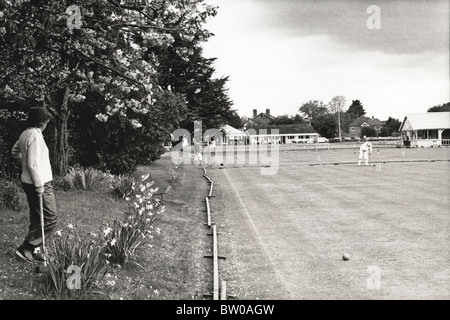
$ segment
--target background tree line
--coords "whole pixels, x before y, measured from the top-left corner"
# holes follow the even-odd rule
[[[318,100],[311,100],[302,104],[299,108],[298,113],[291,116],[287,115],[283,115],[270,119],[253,119],[246,117],[242,117],[240,123],[236,122],[236,127],[255,128],[253,129],[263,128],[267,126],[280,125],[305,124],[309,124],[322,136],[328,138],[334,138],[339,137],[339,128],[342,134],[348,134],[349,127],[352,122],[359,117],[364,116],[366,112],[360,100],[352,100],[352,103],[346,108],[346,98],[342,96],[335,96],[328,104]],[[398,130],[401,124],[400,120],[389,117],[386,122],[386,126],[382,128],[380,136],[390,136]],[[363,128],[362,135],[373,136],[379,135],[373,128]]]

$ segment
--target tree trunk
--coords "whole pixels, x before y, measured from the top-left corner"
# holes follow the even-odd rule
[[[68,118],[69,114],[68,110],[69,94],[70,90],[69,87],[66,87],[63,100],[59,110],[58,115],[55,119],[54,132],[53,162],[53,171],[55,175],[62,177],[67,173],[68,167]]]

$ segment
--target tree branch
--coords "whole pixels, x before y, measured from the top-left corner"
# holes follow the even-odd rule
[[[87,55],[78,49],[75,49],[75,53],[76,51],[80,56],[89,61],[92,62],[102,69],[106,71],[108,71],[121,77],[128,80],[144,89],[144,91],[147,91],[144,85],[138,81],[131,78],[123,74],[117,70],[108,66],[97,60]]]
[[[152,17],[142,11],[145,9],[145,6],[137,6],[139,7],[122,5],[112,0],[108,0],[106,1],[115,7],[122,9],[135,11],[139,13],[149,20],[153,20]],[[184,29],[169,28],[152,26],[148,25],[142,26],[136,25],[126,24],[123,26],[129,26],[145,28],[150,29],[155,29],[167,31],[181,31]],[[180,17],[173,25],[175,26],[179,25],[186,15],[188,13],[184,12]],[[155,11],[153,8],[151,9]]]
[[[142,12],[145,7],[146,6],[139,6],[141,7],[122,5],[112,0],[107,0],[107,2],[114,6],[114,7],[122,9],[136,11],[143,15],[145,17],[151,20],[151,17],[146,14]]]

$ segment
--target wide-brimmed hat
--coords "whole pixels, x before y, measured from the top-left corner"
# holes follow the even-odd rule
[[[29,109],[28,115],[28,119],[29,123],[37,124],[42,123],[52,118],[50,114],[45,107],[33,107]]]

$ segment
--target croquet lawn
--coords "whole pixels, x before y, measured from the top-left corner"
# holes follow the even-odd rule
[[[450,266],[449,259],[449,190],[450,148],[430,149],[374,149],[371,162],[381,163],[381,166],[357,167],[357,149],[306,150],[280,147],[278,172],[273,175],[260,175],[261,167],[226,164],[222,167],[216,164],[208,168],[208,176],[214,180],[214,196],[211,200],[211,214],[220,232],[221,254],[227,258],[220,261],[221,279],[227,281],[228,293],[243,299],[449,299]],[[350,256],[349,260],[343,261],[344,252]]]

